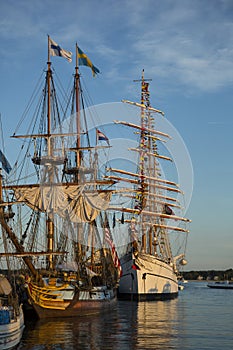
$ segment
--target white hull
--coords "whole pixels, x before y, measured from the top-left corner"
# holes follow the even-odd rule
[[[215,282],[209,283],[206,285],[210,288],[223,289],[233,289],[233,282],[225,281],[218,281],[220,282]]]
[[[20,342],[22,335],[24,327],[24,317],[22,308],[20,305],[20,312],[16,319],[11,319],[9,324],[1,324],[0,327],[0,350],[4,350],[13,348],[15,346]]]
[[[147,254],[140,254],[136,257],[131,253],[124,256],[121,260],[121,264],[123,272],[120,280],[118,292],[121,299],[142,300],[154,300],[171,299],[177,297],[178,293],[178,283],[176,274],[171,265],[166,263],[151,255]]]

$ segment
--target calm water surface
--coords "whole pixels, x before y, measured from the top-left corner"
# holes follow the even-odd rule
[[[179,293],[179,297],[175,300],[159,302],[130,302],[118,301],[116,308],[109,313],[101,317],[86,318],[81,320],[75,319],[58,319],[51,321],[33,321],[26,320],[26,325],[22,339],[17,349],[26,350],[69,350],[73,349],[92,350],[142,350],[150,349],[157,350],[179,349],[200,350],[204,349],[233,350],[233,290],[218,290],[208,288],[205,282],[190,282],[185,285],[185,289]]]

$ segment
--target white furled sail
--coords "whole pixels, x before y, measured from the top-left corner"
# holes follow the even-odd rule
[[[111,191],[105,192],[86,192],[83,185],[78,186],[72,184],[66,187],[64,186],[56,186],[42,185],[38,187],[26,188],[21,188],[15,189],[15,197],[19,202],[23,202],[32,209],[44,212],[52,212],[57,214],[63,218],[68,218],[73,222],[93,222],[99,214],[101,210],[105,210],[108,208],[111,197]]]

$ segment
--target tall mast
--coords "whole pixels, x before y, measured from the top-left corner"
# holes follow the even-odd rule
[[[81,142],[80,131],[81,133],[80,116],[80,101],[79,82],[79,75],[78,56],[78,46],[76,42],[76,58],[75,77],[75,84],[76,104],[76,127],[77,135],[76,146],[77,150],[76,155],[76,164],[77,168],[79,168],[81,164],[81,156],[80,152]]]
[[[51,90],[50,83],[52,74],[51,70],[50,53],[50,39],[48,35],[48,48],[47,77],[46,76],[47,82],[47,147],[48,157],[49,159],[53,155],[53,151],[51,135]],[[47,229],[47,249],[48,253],[52,253],[54,249],[54,220],[53,209],[50,210],[52,211],[48,214],[46,223]],[[52,186],[54,180],[54,176],[51,162],[49,166],[50,167],[49,172],[49,181]],[[52,254],[48,256],[47,261],[48,267],[49,269],[53,269],[53,258]]]
[[[51,133],[51,129],[50,112],[51,109],[50,104],[50,88],[51,70],[50,52],[50,38],[48,35],[48,58],[47,65],[48,69],[47,70],[47,90],[48,88],[47,95],[47,125],[48,143],[48,153],[51,153],[50,152],[50,141],[49,143],[50,138],[49,137]],[[47,154],[49,155],[51,154]]]
[[[76,42],[76,56],[75,77],[75,87],[76,109],[76,130],[77,134],[76,145],[76,166],[75,181],[80,183],[81,179],[81,174],[79,170],[81,165],[81,130],[80,109],[80,96],[79,85],[80,87],[79,80],[80,78],[78,60],[78,46]],[[77,257],[78,261],[81,261],[83,256],[82,246],[80,242],[82,241],[83,230],[83,226],[82,223],[78,223],[74,226],[76,226],[77,234]]]
[[[141,83],[141,106],[142,104],[141,111],[141,127],[140,148],[140,155],[139,170],[141,189],[142,193],[141,194],[141,200],[140,198],[142,209],[144,204],[145,198],[144,200],[145,193],[144,195],[145,187],[145,153],[147,150],[145,128],[148,126],[146,122],[146,118],[145,99],[145,87],[144,68],[142,71],[142,75],[141,80],[134,80],[135,82],[140,81]],[[146,227],[142,225],[142,251],[146,251]],[[142,216],[142,222],[144,219],[142,214]]]

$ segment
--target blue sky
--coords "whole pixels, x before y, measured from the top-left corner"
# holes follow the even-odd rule
[[[11,163],[15,160],[14,142],[8,138],[14,131],[41,73],[46,66],[47,58],[47,33],[64,48],[73,52],[76,41],[102,73],[94,79],[88,70],[83,70],[94,104],[118,102],[124,98],[132,100],[138,99],[138,86],[132,81],[139,78],[144,67],[147,77],[151,79],[151,104],[163,110],[166,116],[183,138],[192,160],[194,175],[194,186],[192,199],[187,215],[192,221],[188,243],[188,261],[187,270],[196,269],[223,269],[232,268],[233,235],[232,222],[233,187],[232,183],[233,171],[232,153],[233,147],[233,100],[232,96],[233,82],[233,2],[229,0],[122,0],[114,1],[108,0],[62,1],[58,0],[30,1],[6,1],[0,0],[0,75],[1,101],[0,108],[4,132],[4,149]],[[52,60],[64,81],[64,85],[68,85],[75,65],[56,57]]]

